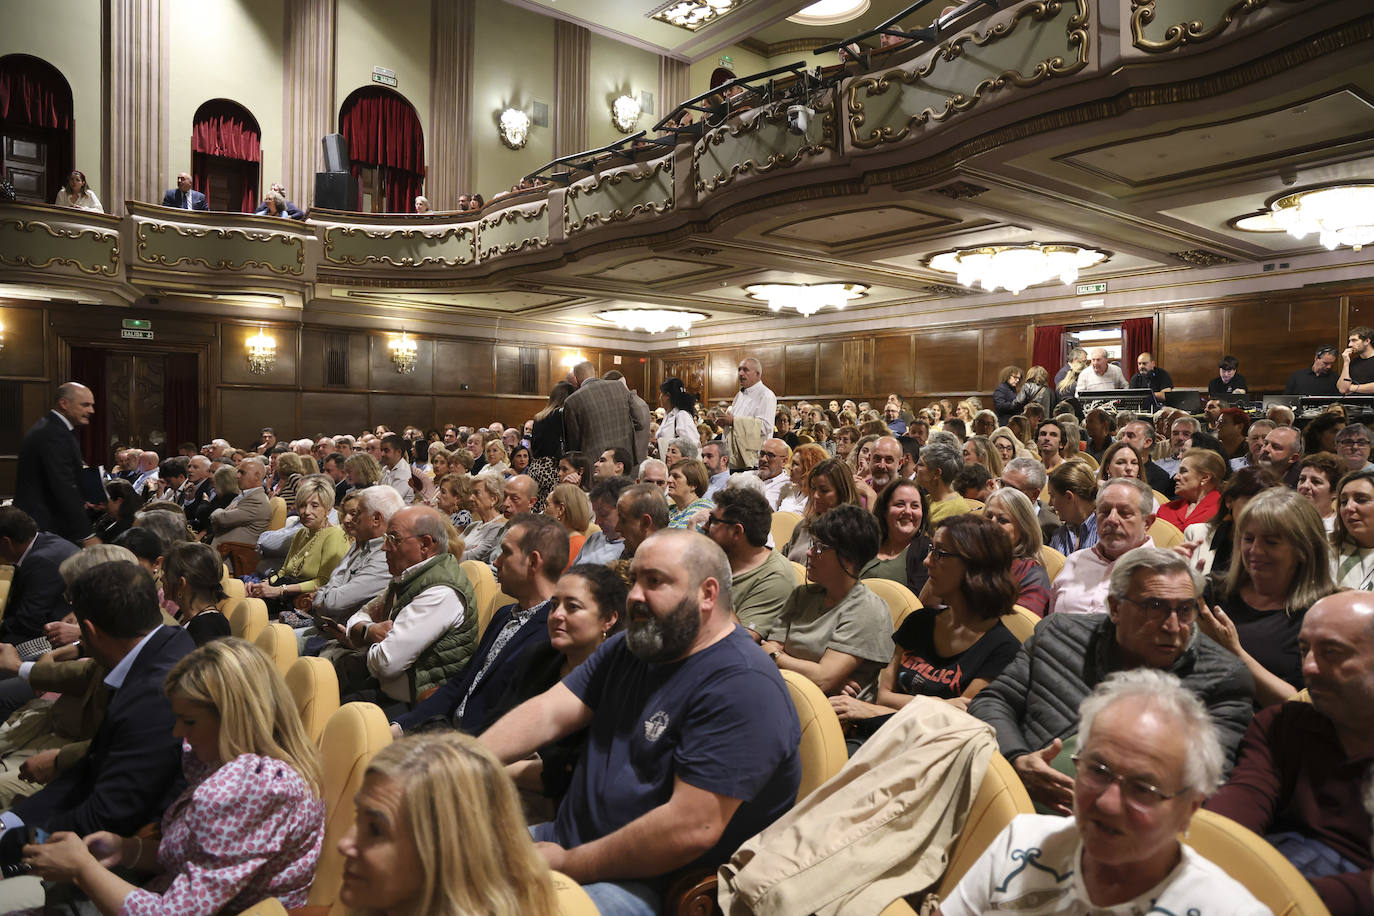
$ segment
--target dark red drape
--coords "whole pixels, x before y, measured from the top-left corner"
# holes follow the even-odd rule
[[[1066,326],[1056,325],[1040,325],[1035,328],[1032,353],[1032,366],[1044,366],[1052,379],[1060,367],[1063,356],[1063,337]]]
[[[1129,318],[1122,321],[1122,344],[1121,369],[1128,379],[1134,374],[1138,355],[1143,352],[1153,352],[1153,336],[1154,318]]]
[[[91,467],[104,466],[108,469],[114,459],[109,453],[108,414],[109,405],[106,372],[106,353],[102,349],[82,347],[71,347],[70,378],[85,385],[92,391],[95,402],[95,410],[88,425],[77,428],[84,461]]]
[[[229,103],[206,103],[197,112],[193,126],[192,151],[196,152],[256,162],[261,162],[260,131],[256,122],[249,113],[240,106]]]
[[[199,394],[198,359],[196,354],[178,354],[168,355],[164,377],[164,399],[167,428],[167,454],[174,454],[177,447],[183,442],[200,442],[198,425],[199,417]]]
[[[339,131],[347,141],[351,165],[350,171],[357,178],[361,167],[378,167],[385,187],[386,211],[407,213],[414,212],[414,197],[422,193],[425,172],[423,132],[414,108],[400,95],[384,87],[360,89],[349,97],[341,110]]]
[[[0,120],[20,125],[40,128],[66,130],[72,127],[72,97],[70,87],[58,70],[40,59],[29,55],[15,54],[0,58]]]

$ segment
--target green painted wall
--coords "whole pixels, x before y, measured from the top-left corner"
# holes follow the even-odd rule
[[[626,94],[636,97],[645,89],[655,97],[655,115],[641,114],[637,129],[648,129],[662,117],[658,80],[658,54],[626,45],[593,32],[590,37],[590,57],[587,114],[587,148],[596,148],[625,137],[611,122],[611,104],[616,97]]]
[[[427,165],[431,146],[430,125],[430,69],[431,5],[429,0],[338,0],[336,11],[336,81],[333,111],[336,121],[341,104],[355,89],[372,85],[372,68],[379,66],[395,71],[398,85],[394,88],[414,106],[424,132]],[[482,3],[484,15],[486,6],[505,6],[501,4]]]
[[[528,114],[532,99],[550,105],[550,125],[552,121],[553,90],[554,20],[509,4],[485,0],[482,4],[474,38],[473,139],[473,191],[482,193],[488,200],[499,191],[507,190],[523,176],[552,160],[552,129],[531,126],[527,145],[519,151],[507,148],[498,137],[499,114],[508,107],[523,108]]]
[[[689,77],[690,97],[694,97],[710,89],[710,75],[719,65],[720,58],[727,56],[733,59],[735,76],[743,76],[762,71],[770,67],[769,60],[742,47],[735,45],[690,64]]]
[[[260,193],[281,176],[283,160],[283,34],[283,0],[197,0],[194,15],[179,15],[176,9],[170,18],[169,63],[168,187],[177,173],[191,170],[191,137],[195,111],[206,101],[221,97],[238,103],[250,111],[261,127],[263,158],[260,169]],[[308,196],[299,189],[287,189],[298,200]]]
[[[73,92],[75,167],[84,172],[91,187],[107,208],[111,206],[101,182],[103,163],[101,140],[104,128],[104,113],[101,101],[101,5],[99,0],[7,0],[3,4],[3,26],[0,30],[0,54],[23,53],[42,58],[62,72]]]

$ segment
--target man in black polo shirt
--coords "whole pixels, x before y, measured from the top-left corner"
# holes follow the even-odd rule
[[[1374,394],[1374,345],[1371,341],[1374,337],[1374,330],[1364,325],[1350,329],[1347,348],[1343,354],[1343,365],[1337,384],[1339,394]]]
[[[1335,396],[1338,394],[1337,379],[1334,369],[1337,357],[1335,346],[1325,345],[1316,350],[1313,364],[1310,368],[1298,370],[1291,374],[1284,390],[1285,395]]]
[[[1155,364],[1150,352],[1142,352],[1137,357],[1136,363],[1138,371],[1132,377],[1129,384],[1130,389],[1149,389],[1157,395],[1172,390],[1174,383],[1169,373]]]

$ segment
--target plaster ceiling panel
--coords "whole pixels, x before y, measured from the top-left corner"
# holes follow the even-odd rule
[[[1059,156],[1057,160],[1094,176],[1136,190],[1201,176],[1216,170],[1236,170],[1252,164],[1272,167],[1277,161],[1310,155],[1329,156],[1335,147],[1374,146],[1374,101],[1358,90],[1347,88],[1321,96],[1237,119],[1207,123],[1130,140],[1096,146]]]
[[[440,291],[420,292],[382,292],[367,290],[343,290],[348,299],[400,306],[448,306],[511,313],[575,302],[576,298],[563,295],[522,290],[513,290],[472,293],[456,293]]]
[[[607,281],[657,284],[689,279],[733,269],[729,265],[694,259],[685,259],[655,256],[632,260],[580,275],[587,278]]]
[[[902,204],[868,207],[860,206],[837,212],[791,219],[758,232],[761,237],[813,244],[828,249],[839,249],[886,241],[892,236],[912,234],[955,225],[957,220]]]

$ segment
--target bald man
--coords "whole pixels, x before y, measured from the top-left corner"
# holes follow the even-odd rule
[[[192,176],[188,173],[183,172],[178,175],[176,187],[165,192],[162,202],[162,206],[181,209],[205,211],[209,210],[206,195],[192,188]]]
[[[67,382],[57,389],[55,406],[29,429],[21,443],[19,452],[14,505],[28,514],[41,530],[50,532],[76,544],[97,544],[84,508],[85,501],[79,483],[84,465],[76,429],[88,425],[95,409],[93,394],[89,388],[77,382]]]
[[[535,512],[538,493],[537,483],[530,476],[521,474],[507,479],[504,485],[504,500],[503,513],[507,519],[512,519],[519,514]]]
[[[902,461],[903,455],[901,445],[895,437],[885,436],[876,441],[870,454],[870,472],[867,482],[878,494],[896,478],[898,468]]]
[[[785,441],[777,438],[766,439],[758,455],[757,475],[764,483],[765,495],[773,511],[777,511],[784,486],[789,482],[790,477],[786,472],[787,464],[791,456],[791,450]]]

